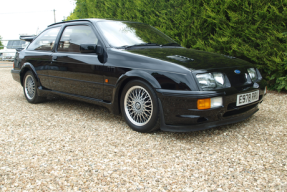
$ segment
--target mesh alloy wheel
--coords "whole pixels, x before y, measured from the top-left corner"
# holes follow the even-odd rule
[[[30,100],[34,100],[33,99],[35,96],[36,91],[35,90],[35,81],[32,75],[27,75],[25,78],[24,85],[24,89],[26,97]]]
[[[127,117],[134,125],[139,126],[143,126],[147,124],[150,120],[152,116],[153,109],[153,105],[151,97],[147,90],[140,86],[133,86],[126,92],[124,100],[124,107]]]
[[[31,71],[27,71],[24,76],[23,79],[23,84],[22,82],[24,94],[26,99],[29,103],[33,103],[34,104],[43,102],[47,98],[38,95],[38,93],[37,86],[38,82],[35,77],[35,76]]]

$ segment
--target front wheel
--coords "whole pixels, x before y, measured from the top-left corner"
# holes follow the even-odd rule
[[[139,80],[135,80],[128,83],[124,88],[121,97],[121,110],[124,118],[128,125],[134,130],[140,132],[151,132],[159,129],[159,109],[158,104],[157,97],[151,86],[144,82]]]
[[[36,87],[37,82],[34,75],[31,71],[27,71],[25,74],[23,81],[23,88],[24,94],[28,102],[33,103],[39,103],[45,100],[45,98],[38,96],[37,91],[37,85]]]

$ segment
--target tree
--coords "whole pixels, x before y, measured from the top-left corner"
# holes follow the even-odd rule
[[[4,44],[3,46],[1,39],[2,41],[2,37],[0,35],[0,49],[3,49],[4,48]]]

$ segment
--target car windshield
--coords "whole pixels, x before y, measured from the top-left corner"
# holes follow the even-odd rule
[[[99,22],[97,23],[101,31],[108,42],[111,46],[116,47],[124,47],[138,45],[142,46],[144,45],[148,45],[152,46],[157,45],[171,45],[176,44],[176,42],[158,30],[146,24],[140,23],[127,22],[113,21],[102,21],[104,22]]]

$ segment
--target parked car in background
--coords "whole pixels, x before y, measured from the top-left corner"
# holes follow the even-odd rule
[[[159,129],[167,131],[185,132],[201,130],[245,120],[259,110],[257,105],[262,102],[266,92],[266,88],[259,70],[252,64],[240,59],[223,55],[185,48],[158,30],[146,24],[137,22],[96,19],[82,19],[52,24],[36,38],[25,38],[32,43],[19,53],[12,71],[13,78],[22,84],[24,94],[28,102],[33,103],[43,102],[48,94],[56,94],[100,105],[106,107],[114,114],[122,114],[126,122],[133,130],[141,132],[151,132]]]
[[[6,51],[8,52],[3,52],[2,55],[2,59],[0,60],[6,61],[10,61],[14,60],[15,55],[16,51],[11,52],[9,51],[10,52]]]
[[[6,43],[8,44],[3,48],[5,49],[1,49],[0,52],[1,56],[1,60],[6,61],[13,61],[15,57],[16,51],[18,49],[24,49],[28,44],[28,42],[21,40],[10,40]]]

